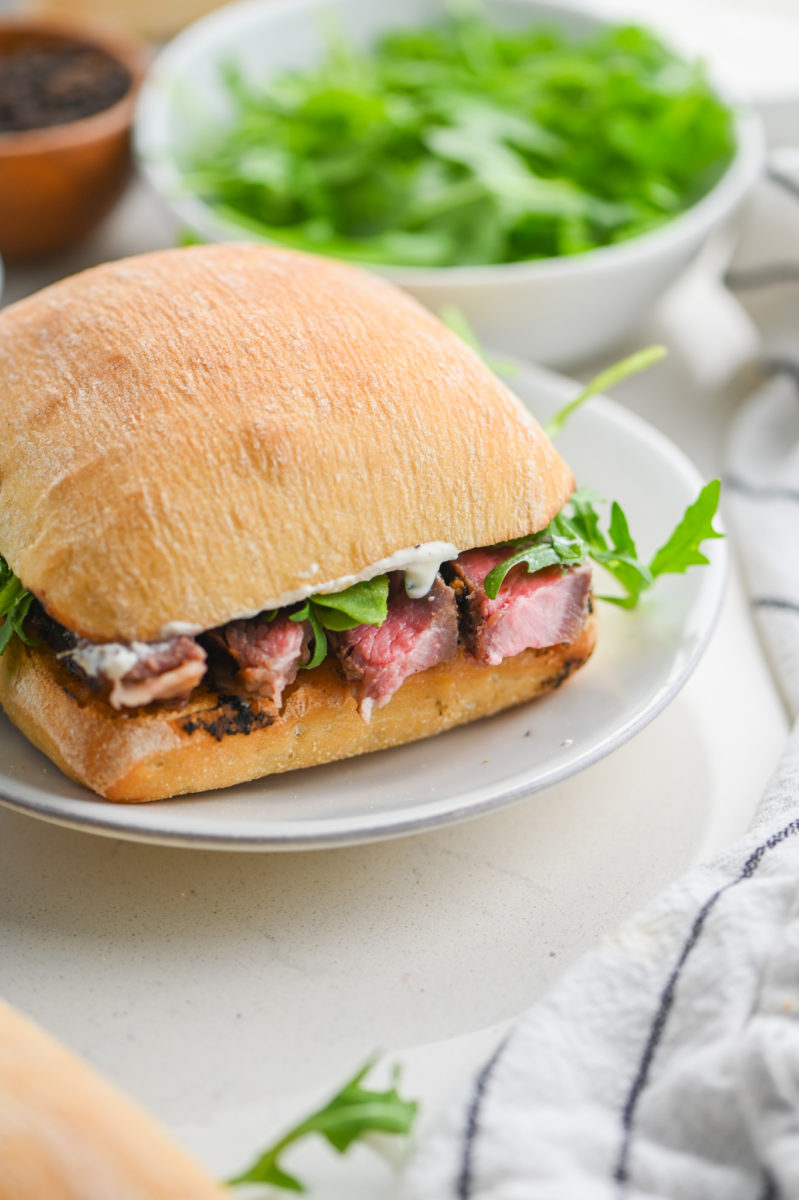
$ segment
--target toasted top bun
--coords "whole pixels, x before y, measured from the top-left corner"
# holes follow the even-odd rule
[[[424,309],[385,281],[346,265],[280,249],[232,244],[170,250],[107,264],[66,280],[4,310],[0,317],[0,553],[56,621],[96,641],[152,640],[188,625],[197,632],[322,589],[418,543],[445,542],[463,550],[539,530],[562,508],[573,487],[572,475],[532,417],[469,349]]]

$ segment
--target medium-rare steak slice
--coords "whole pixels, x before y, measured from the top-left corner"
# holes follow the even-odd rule
[[[462,617],[462,631],[466,644],[481,665],[496,665],[528,648],[543,648],[573,641],[578,636],[587,615],[592,573],[588,563],[563,569],[556,566],[530,574],[523,565],[513,568],[506,577],[495,599],[491,600],[484,590],[484,581],[490,570],[508,557],[508,549],[492,547],[463,552],[451,566],[452,580]]]
[[[93,643],[85,639],[77,639],[74,647],[64,653],[95,685],[108,690],[108,702],[116,709],[145,706],[156,700],[185,700],[206,673],[206,652],[192,637],[181,636],[156,643]]]
[[[287,615],[280,614],[270,621],[262,617],[234,621],[206,637],[214,651],[223,650],[233,660],[232,685],[250,694],[256,694],[268,699],[279,709],[285,688],[295,680],[300,667],[309,660],[310,625],[307,621],[292,622]]]
[[[328,635],[347,677],[358,682],[357,694],[361,715],[369,721],[373,709],[385,705],[406,679],[449,658],[455,653],[458,642],[457,608],[453,591],[437,576],[431,591],[419,600],[407,597],[402,573],[398,572],[391,576],[387,619],[379,626],[359,625],[349,630]]]

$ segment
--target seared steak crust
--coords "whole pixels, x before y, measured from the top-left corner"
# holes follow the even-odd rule
[[[521,565],[512,569],[506,577],[496,597],[491,600],[483,585],[487,574],[508,556],[507,548],[488,548],[463,552],[452,565],[453,587],[458,598],[463,640],[481,665],[496,665],[528,648],[537,649],[571,642],[578,636],[587,616],[592,572],[588,563],[566,568],[554,566],[531,574]]]

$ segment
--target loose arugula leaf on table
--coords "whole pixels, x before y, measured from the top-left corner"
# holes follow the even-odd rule
[[[343,1154],[357,1141],[375,1132],[406,1136],[410,1131],[418,1108],[417,1102],[401,1098],[398,1089],[398,1071],[394,1076],[391,1087],[381,1092],[363,1087],[363,1081],[374,1063],[369,1062],[326,1104],[287,1132],[257,1158],[247,1170],[227,1181],[232,1186],[254,1183],[261,1183],[296,1192],[307,1190],[301,1180],[285,1171],[278,1161],[288,1147],[312,1134],[321,1135],[337,1151]]]
[[[290,620],[296,622],[307,620],[311,623],[314,640],[313,654],[304,669],[312,669],[323,661],[327,652],[327,639],[325,630],[342,631],[363,624],[380,625],[386,620],[389,583],[388,576],[384,574],[371,579],[357,583],[339,592],[313,595],[295,612],[290,615]]]
[[[24,632],[24,622],[33,599],[32,594],[24,588],[21,582],[8,565],[4,558],[0,557],[0,630],[0,655],[4,652],[13,636],[19,636],[24,643],[32,644],[32,640]]]

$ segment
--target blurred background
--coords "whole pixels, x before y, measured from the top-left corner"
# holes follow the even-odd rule
[[[247,81],[277,75],[299,62],[307,69],[321,50],[319,22],[299,0],[262,0],[256,23],[236,15],[240,6],[218,6],[206,0],[30,0],[26,3],[4,0],[0,13],[9,29],[0,32],[0,82],[12,107],[19,94],[19,23],[33,20],[43,37],[48,27],[60,37],[85,37],[107,56],[106,69],[62,61],[56,88],[77,89],[78,108],[54,119],[29,114],[27,127],[0,126],[0,246],[7,268],[3,301],[7,303],[55,279],[96,262],[191,240],[260,237],[266,226],[254,219],[256,199],[231,224],[228,192],[208,199],[209,156],[224,156],[215,130],[235,114],[220,78],[219,62],[241,58]],[[789,0],[677,0],[665,7],[646,0],[585,0],[580,5],[494,0],[475,9],[518,25],[529,7],[529,24],[554,24],[578,35],[630,20],[650,28],[688,62],[700,61],[737,115],[739,154],[714,200],[695,207],[686,197],[672,211],[692,208],[680,245],[644,241],[636,267],[637,229],[646,234],[653,214],[637,215],[628,229],[607,235],[623,252],[604,259],[601,278],[572,251],[603,243],[586,240],[584,213],[560,223],[567,250],[551,261],[546,250],[481,260],[460,252],[474,240],[474,228],[490,231],[490,218],[458,236],[458,268],[486,262],[514,262],[517,269],[489,288],[487,276],[446,275],[447,261],[429,258],[424,231],[408,256],[407,227],[394,242],[395,257],[383,256],[377,244],[348,253],[353,243],[319,236],[319,221],[279,232],[281,241],[325,253],[342,253],[383,271],[436,311],[457,307],[485,344],[557,367],[577,367],[619,346],[709,238],[740,211],[760,166],[760,136],[772,147],[789,148],[799,140],[796,63],[799,59],[799,9]],[[390,7],[343,3],[345,38],[363,26],[365,41],[397,23],[422,25],[439,10],[474,11],[473,3],[430,4],[408,0]],[[450,178],[481,171],[495,208],[517,205],[517,180],[505,178],[494,146],[478,167],[448,150]],[[285,169],[265,140],[256,162],[248,146],[240,191],[262,185],[261,195]],[[198,111],[206,103],[210,150],[203,163],[186,163]],[[674,182],[655,173],[645,186],[664,195]],[[741,128],[741,105],[751,106],[762,124]],[[112,59],[129,82],[116,96]],[[206,33],[191,24],[213,9],[216,13]],[[422,205],[446,204],[428,184]],[[580,338],[566,328],[576,317],[584,328]],[[518,261],[542,256],[556,267]],[[131,142],[135,144],[138,170],[131,169]],[[226,158],[216,176],[233,169]],[[40,60],[28,72],[47,71]],[[142,91],[133,135],[135,105]],[[499,152],[507,157],[507,137]]]

